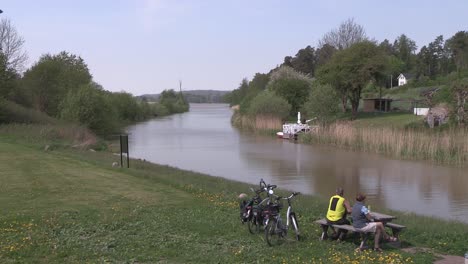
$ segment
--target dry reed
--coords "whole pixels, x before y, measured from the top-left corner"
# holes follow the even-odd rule
[[[375,128],[371,127],[363,128],[358,128],[349,123],[335,123],[335,124],[320,127],[319,133],[307,134],[302,137],[303,142],[325,144],[353,150],[384,154],[396,158],[411,159],[430,160],[438,163],[449,164],[463,165],[468,163],[468,132],[466,129],[450,130],[441,132],[425,131],[405,130],[394,128]]]
[[[231,121],[234,126],[240,128],[255,131],[263,131],[278,130],[278,131],[282,129],[282,120],[277,117],[260,115],[253,117],[247,115],[243,115],[236,111],[233,115]]]

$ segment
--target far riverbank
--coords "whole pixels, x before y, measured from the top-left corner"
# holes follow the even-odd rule
[[[381,114],[373,116],[367,115],[365,120],[347,121],[340,121],[327,125],[319,125],[316,133],[300,134],[299,143],[326,145],[348,150],[379,154],[392,158],[407,160],[417,160],[428,161],[436,164],[460,166],[467,166],[468,160],[468,130],[463,128],[429,130],[422,125],[422,120],[415,120],[413,114],[398,113],[394,114]],[[233,126],[257,133],[275,135],[276,131],[281,131],[281,121],[272,118],[262,121],[262,117],[251,117],[242,115],[239,111],[235,110],[231,119]]]

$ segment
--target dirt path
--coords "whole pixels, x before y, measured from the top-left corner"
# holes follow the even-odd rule
[[[423,248],[411,247],[412,248],[407,248],[401,249],[404,251],[409,253],[413,253],[425,252],[432,253],[437,257],[441,259],[435,261],[434,264],[468,264],[468,258],[467,261],[464,257],[451,255],[446,255],[434,253],[432,249],[427,248]]]

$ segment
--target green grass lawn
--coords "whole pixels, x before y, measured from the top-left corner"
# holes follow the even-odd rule
[[[417,116],[411,113],[400,112],[382,113],[367,113],[359,112],[357,119],[353,121],[353,125],[357,127],[384,127],[401,128],[405,128],[411,125],[423,125],[423,116]]]
[[[119,158],[107,152],[79,151],[61,147],[45,153],[42,146],[31,145],[0,136],[0,263],[103,263],[107,262],[130,263],[322,263],[380,263],[392,261],[396,263],[427,263],[433,261],[433,255],[429,253],[409,254],[398,249],[386,248],[383,254],[371,252],[358,253],[354,251],[359,241],[351,239],[342,243],[328,241],[319,242],[320,231],[313,221],[324,216],[326,202],[310,196],[298,196],[295,205],[304,239],[299,242],[288,240],[281,246],[273,248],[267,246],[262,235],[251,235],[239,220],[237,196],[240,192],[248,192],[248,185],[223,179],[134,160],[131,169],[112,168],[111,163]],[[428,246],[435,251],[461,255],[466,251],[468,232],[467,225],[455,223],[449,226],[447,222],[411,215],[403,216],[397,212],[390,212],[400,216],[400,223],[408,226],[408,230],[402,236],[405,246]]]

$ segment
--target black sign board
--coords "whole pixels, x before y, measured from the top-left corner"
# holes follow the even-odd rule
[[[129,154],[128,139],[128,135],[120,135],[120,149],[121,163],[120,163],[122,168],[123,166],[123,153],[126,153],[127,159],[127,168],[129,168]]]

